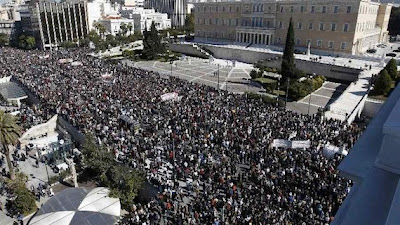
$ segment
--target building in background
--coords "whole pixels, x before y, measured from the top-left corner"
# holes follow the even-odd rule
[[[121,15],[126,18],[133,19],[134,23],[134,31],[144,33],[142,32],[146,29],[144,28],[150,29],[151,23],[154,21],[157,30],[162,30],[166,29],[171,28],[171,20],[169,19],[167,14],[163,13],[157,13],[154,9],[134,8],[136,7],[123,6],[120,11]]]
[[[77,41],[86,37],[88,31],[87,2],[83,1],[67,2],[59,3],[52,1],[43,1],[34,0],[27,2],[22,6],[21,6],[19,11],[21,19],[21,27],[22,33],[35,37],[38,47],[43,49],[57,47],[61,42],[70,41]]]
[[[312,51],[325,51],[352,54],[360,54],[380,43],[388,41],[387,25],[390,16],[391,4],[384,4],[367,0],[345,0],[331,1],[309,0],[302,1],[298,0],[265,0],[257,1],[245,0],[241,1],[235,0],[210,0],[194,2],[194,11],[195,16],[195,32],[197,40],[214,41],[225,41],[239,43],[259,45],[275,45],[282,46],[285,42],[290,18],[293,18],[295,33],[295,41],[296,47],[306,49],[310,44]]]
[[[131,31],[127,30],[125,34],[123,35],[130,35],[134,29],[134,20],[121,17],[120,15],[117,15],[113,16],[108,16],[99,20],[98,22],[102,24],[106,29],[107,31],[106,35],[108,34],[115,35],[113,36],[119,35],[123,33],[122,26],[124,24],[127,26],[131,26]]]
[[[151,9],[155,9],[156,12],[163,13],[167,13],[169,18],[171,19],[171,23],[173,27],[180,27],[184,26],[187,13],[188,13],[188,7],[187,0],[145,0],[145,8]]]
[[[111,1],[107,0],[92,0],[87,3],[88,7],[88,27],[89,31],[94,30],[95,30],[94,25],[95,22],[99,21],[103,18],[107,18],[109,16],[119,16],[120,5],[117,3],[112,3]]]

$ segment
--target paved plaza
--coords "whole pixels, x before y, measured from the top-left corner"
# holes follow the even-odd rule
[[[309,114],[314,114],[318,112],[318,109],[323,109],[327,107],[338,99],[341,94],[345,91],[348,85],[337,83],[326,81],[323,86],[314,92],[310,95],[308,95],[304,98],[296,102],[289,102],[287,105],[287,109],[293,111],[298,112],[304,114],[311,113]]]
[[[210,60],[191,57],[186,57],[186,60],[178,60],[171,64],[169,62],[149,61],[144,61],[136,62],[124,61],[136,67],[144,69],[158,72],[162,74],[175,76],[189,81],[210,86],[217,88],[219,83],[219,88],[231,92],[240,94],[247,91],[256,92],[264,92],[263,88],[247,80],[250,78],[249,73],[254,68],[251,64],[237,63],[235,67],[232,67],[232,62],[228,60],[223,60],[215,59],[212,63]],[[218,70],[219,72],[219,82],[218,80]]]

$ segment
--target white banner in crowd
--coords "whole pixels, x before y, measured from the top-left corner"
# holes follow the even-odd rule
[[[326,157],[330,158],[334,156],[334,154],[340,154],[346,156],[347,156],[348,152],[343,145],[341,148],[333,145],[328,144],[326,145],[325,145],[323,149],[323,153]]]
[[[172,93],[167,93],[160,96],[162,101],[176,100],[180,100],[179,99],[178,93],[174,92],[170,92]]]
[[[83,65],[82,62],[78,61],[75,61],[70,64],[73,66],[82,66]]]
[[[291,141],[290,141],[283,139],[274,139],[272,145],[272,147],[277,147],[290,148],[291,146]]]
[[[103,79],[111,78],[112,76],[112,74],[110,73],[105,73],[101,75]]]
[[[67,63],[72,63],[73,61],[73,59],[69,58],[67,59],[59,59],[58,62],[62,64]]]
[[[291,141],[291,148],[295,149],[302,148],[309,148],[311,146],[311,142],[310,140],[306,140],[304,141]]]
[[[291,148],[295,149],[302,148],[308,148],[311,146],[311,142],[310,140],[296,141],[291,141],[283,139],[274,139],[272,145],[272,147],[276,147]]]

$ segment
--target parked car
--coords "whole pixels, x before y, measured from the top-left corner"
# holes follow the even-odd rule
[[[398,53],[400,52],[400,50],[399,49],[395,49],[395,50],[392,51]]]
[[[378,44],[377,47],[382,48],[386,48],[388,46],[384,44]]]
[[[368,48],[367,53],[376,53],[378,51],[375,49],[369,49]]]
[[[306,53],[307,52],[297,49],[295,49],[294,52],[296,54],[301,54],[305,55]]]
[[[387,53],[386,56],[391,57],[396,57],[396,54],[394,53]]]

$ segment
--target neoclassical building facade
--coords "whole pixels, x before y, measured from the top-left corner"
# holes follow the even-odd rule
[[[354,54],[362,53],[373,47],[378,43],[387,42],[388,38],[387,28],[392,5],[375,2],[370,0],[255,0],[210,0],[196,3],[193,11],[195,16],[195,30],[196,38],[210,40],[227,41],[237,43],[246,43],[256,45],[284,45],[290,20],[292,17],[295,31],[295,47],[306,48],[310,45],[312,49],[316,50]]]

